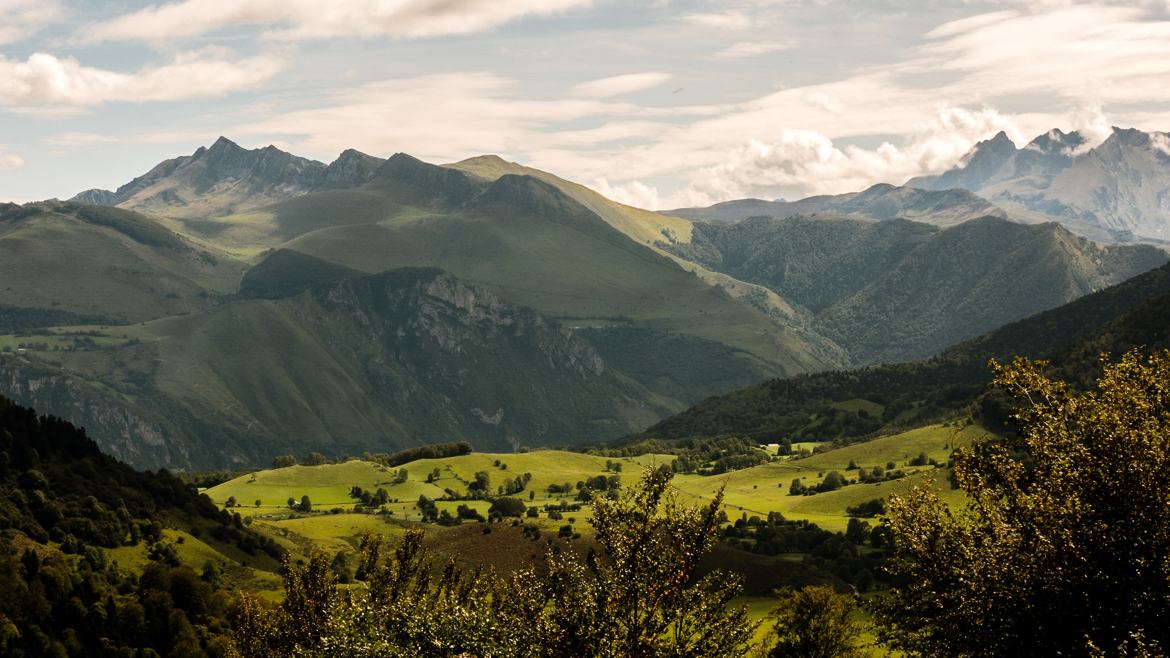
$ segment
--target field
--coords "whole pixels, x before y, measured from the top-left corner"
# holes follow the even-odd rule
[[[492,494],[505,480],[531,474],[531,481],[517,496],[529,506],[574,502],[576,494],[549,493],[549,485],[570,485],[600,475],[613,475],[606,462],[620,463],[622,483],[631,483],[646,466],[671,462],[671,455],[648,455],[614,459],[578,453],[552,450],[510,454],[477,453],[442,459],[423,459],[404,465],[407,481],[393,484],[396,469],[358,460],[318,466],[293,466],[243,475],[205,491],[220,506],[234,497],[237,512],[253,519],[253,527],[265,531],[276,528],[278,539],[304,551],[316,543],[335,551],[354,544],[361,535],[372,530],[396,534],[403,525],[421,520],[416,503],[421,495],[438,500],[449,490],[463,497],[477,472],[488,472]],[[762,465],[717,476],[676,475],[673,486],[685,502],[704,503],[724,488],[726,510],[730,519],[779,512],[789,519],[811,521],[830,531],[843,531],[848,521],[847,507],[907,490],[937,470],[932,466],[908,466],[919,453],[945,464],[952,447],[965,445],[985,432],[977,426],[958,428],[936,425],[800,458],[779,459]],[[836,491],[800,496],[789,495],[790,482],[799,477],[806,486],[814,486],[833,470],[855,480],[857,471],[846,470],[850,462],[867,469],[893,462],[907,477],[874,484],[850,484]],[[354,485],[373,492],[384,487],[389,497],[385,515],[351,514],[355,501],[349,494]],[[437,507],[454,513],[457,505],[466,504],[486,513],[487,501],[437,501]],[[298,501],[308,495],[315,512],[306,516],[289,510],[288,500]],[[582,527],[589,515],[588,506],[574,516]],[[429,531],[441,534],[448,530],[431,525]],[[941,487],[948,498],[956,496],[946,487]]]
[[[298,465],[250,472],[204,491],[221,507],[233,499],[232,512],[239,513],[252,529],[274,540],[298,561],[317,551],[347,554],[351,569],[362,538],[370,533],[395,540],[420,522],[419,497],[464,496],[479,471],[488,474],[493,495],[506,480],[531,475],[526,487],[517,496],[529,506],[576,502],[575,483],[594,477],[618,475],[626,486],[635,481],[646,467],[672,462],[672,454],[617,458],[553,450],[518,453],[477,453],[441,459],[420,459],[396,468],[359,460],[314,466]],[[722,487],[725,492],[725,508],[731,520],[777,512],[790,519],[811,521],[832,532],[845,529],[848,506],[903,491],[933,474],[937,482],[945,479],[934,465],[908,466],[919,454],[944,464],[954,447],[966,445],[985,432],[980,427],[931,426],[846,447],[829,450],[827,444],[799,443],[796,450],[821,451],[807,456],[779,457],[759,466],[715,476],[677,474],[673,485],[683,503],[705,504]],[[487,568],[502,574],[541,564],[552,547],[584,553],[594,546],[588,506],[555,520],[541,510],[540,517],[485,525],[469,521],[452,527],[426,523],[425,543],[441,562],[452,559],[471,569]],[[736,601],[747,606],[751,619],[761,622],[758,638],[770,629],[769,615],[775,604],[769,593],[781,586],[823,581],[804,564],[800,554],[763,555],[720,544],[701,567],[738,570],[745,579],[744,595]],[[166,530],[164,542],[172,546],[182,562],[198,570],[210,561],[241,588],[274,600],[283,595],[278,575],[240,565],[190,534]],[[864,469],[890,464],[907,473],[902,479],[873,484],[849,484],[835,491],[810,495],[789,495],[788,488],[795,477],[812,487],[834,470],[854,481],[858,471],[847,469],[851,461]],[[371,492],[385,488],[389,501],[379,513],[355,512],[350,490],[356,486]],[[113,549],[107,555],[120,564],[135,570],[148,562],[147,546]],[[486,515],[488,501],[437,501],[438,508],[455,514],[455,507],[465,504]],[[300,501],[303,496],[310,497],[312,513],[290,509],[288,500]],[[885,655],[868,634],[863,637],[865,655]],[[569,486],[571,494],[549,492],[550,485]],[[949,499],[958,501],[958,495],[941,486]],[[865,626],[868,620],[861,614],[857,620]],[[560,534],[567,524],[570,537]]]

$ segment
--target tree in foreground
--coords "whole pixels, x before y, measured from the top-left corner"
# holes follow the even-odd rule
[[[527,607],[516,612],[538,620],[533,629],[547,656],[649,657],[700,657],[743,656],[756,630],[743,607],[732,607],[731,602],[741,589],[738,577],[721,572],[698,576],[699,563],[718,539],[722,491],[707,505],[698,509],[680,504],[671,485],[672,471],[666,466],[646,471],[639,486],[628,488],[613,500],[600,493],[593,495],[593,524],[598,548],[583,561],[570,551],[549,556],[549,575],[535,587],[533,573],[521,574],[512,580],[513,588],[526,594],[514,598]]]
[[[717,539],[722,495],[703,509],[679,505],[670,487],[670,469],[648,470],[639,487],[631,487],[614,500],[596,496],[593,523],[599,550],[582,559],[569,551],[549,555],[547,570],[529,569],[505,580],[490,573],[464,572],[451,561],[438,568],[422,545],[422,531],[412,530],[392,552],[384,554],[380,538],[366,537],[358,571],[366,581],[365,588],[339,591],[327,556],[314,556],[305,566],[286,565],[286,599],[271,608],[245,595],[237,622],[237,647],[244,658],[299,656],[395,657],[400,656],[476,656],[696,658],[744,655],[755,629],[742,607],[732,608],[729,603],[739,592],[738,580],[718,572],[699,577],[698,564]]]
[[[838,593],[831,586],[811,586],[799,590],[787,589],[780,592],[780,604],[774,614],[775,622],[769,646],[763,647],[766,658],[858,658],[862,655],[858,647],[860,627],[848,618],[857,608],[855,597]]]
[[[930,656],[1156,656],[1170,650],[1170,426],[1170,351],[1146,358],[1132,352],[1105,370],[1093,391],[1077,392],[1043,374],[1044,363],[1019,360],[1007,367],[994,364],[997,385],[1022,402],[1018,435],[1001,441],[985,440],[957,455],[954,476],[969,501],[962,510],[949,511],[929,485],[890,500],[888,522],[897,546],[890,570],[908,584],[893,591],[880,605],[883,639],[896,648]]]

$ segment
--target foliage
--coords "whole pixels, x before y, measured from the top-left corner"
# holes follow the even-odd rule
[[[231,599],[214,584],[214,568],[202,578],[186,566],[178,565],[173,544],[161,541],[163,525],[180,527],[212,544],[225,555],[264,562],[266,553],[278,553],[277,546],[245,530],[239,516],[223,512],[167,472],[141,473],[101,453],[83,431],[57,419],[39,416],[0,397],[0,604],[0,656],[93,656],[142,655],[181,656],[224,655],[229,645],[226,616]],[[139,577],[109,562],[104,549],[145,543],[150,560]]]
[[[860,628],[848,618],[858,607],[853,597],[837,593],[831,586],[813,586],[798,590],[788,589],[780,593],[781,602],[774,614],[776,618],[773,643],[765,654],[767,658],[858,658],[862,655],[857,647]]]
[[[363,456],[363,460],[376,462],[388,467],[398,466],[422,459],[439,459],[469,454],[473,451],[469,442],[462,441],[460,442],[439,443],[405,449],[394,453],[367,453]]]
[[[363,589],[340,592],[323,553],[302,566],[287,565],[285,601],[271,609],[245,594],[237,627],[238,646],[244,658],[279,656],[441,656],[626,657],[742,656],[754,631],[743,608],[728,607],[738,591],[737,579],[716,572],[699,578],[698,561],[710,550],[718,534],[720,499],[699,510],[679,505],[670,488],[670,470],[649,470],[638,487],[628,488],[618,499],[595,498],[593,521],[598,550],[583,560],[571,552],[550,552],[545,573],[529,568],[505,580],[489,573],[467,573],[451,562],[437,569],[422,544],[422,532],[414,529],[384,558],[380,540],[370,537],[363,542],[360,570],[368,585]]]
[[[1043,655],[1159,655],[1170,646],[1170,550],[1170,480],[1164,476],[1170,467],[1170,351],[1143,358],[1133,351],[1105,369],[1095,388],[1081,393],[1043,374],[1044,363],[1018,359],[1009,366],[995,366],[997,386],[1024,403],[1018,436],[1002,441],[985,441],[957,455],[953,474],[970,501],[962,511],[950,511],[927,485],[890,500],[889,523],[898,551],[890,569],[906,581],[881,605],[885,641],[906,651],[935,656]]]
[[[492,500],[489,510],[489,515],[494,515],[504,517],[520,517],[524,514],[526,507],[522,501],[516,498],[506,497],[499,497]]]

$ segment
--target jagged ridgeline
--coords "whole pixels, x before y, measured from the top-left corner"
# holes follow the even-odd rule
[[[29,337],[26,342],[48,346],[1,358],[0,370],[11,394],[84,423],[109,450],[137,464],[209,467],[263,462],[290,449],[385,452],[435,441],[466,440],[490,449],[590,441],[627,434],[704,397],[767,377],[832,367],[839,356],[829,341],[795,330],[697,276],[651,246],[632,238],[555,186],[530,176],[507,174],[491,178],[398,155],[384,161],[352,152],[319,170],[271,149],[246,151],[223,139],[211,148],[168,162],[114,194],[117,209],[68,204],[42,208],[24,224],[14,219],[0,247],[15,256],[46,223],[59,230],[43,242],[46,254],[92,211],[148,225],[171,238],[186,260],[206,268],[188,275],[191,289],[169,290],[157,241],[145,245],[107,223],[91,227],[111,244],[104,261],[149,252],[132,277],[144,289],[110,320],[148,322],[136,325],[83,327],[97,345],[82,350],[73,338]],[[53,284],[61,291],[84,274],[61,272]],[[58,308],[79,314],[92,310],[79,300]],[[44,290],[41,301],[69,297],[63,292]],[[281,201],[251,208],[252,201],[282,195]],[[116,289],[101,294],[127,298]]]
[[[854,195],[758,205],[772,213],[815,212],[817,216],[708,224],[617,204],[580,185],[488,155],[439,167],[400,153],[384,160],[349,149],[328,166],[269,147],[250,151],[222,138],[210,147],[165,162],[115,191],[89,191],[70,201],[0,207],[0,308],[0,389],[19,400],[85,425],[104,448],[136,465],[211,468],[267,462],[276,454],[314,450],[336,454],[385,453],[433,442],[467,441],[482,449],[590,443],[630,435],[709,397],[767,380],[876,362],[926,357],[997,326],[1054,307],[1167,262],[1165,254],[1149,247],[1100,247],[1052,226],[1024,226],[1004,220],[1001,209],[966,191],[876,187]]]

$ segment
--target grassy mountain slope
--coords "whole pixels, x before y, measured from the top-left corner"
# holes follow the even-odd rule
[[[509,301],[527,306],[574,326],[636,326],[643,329],[688,335],[737,348],[745,367],[758,372],[772,371],[795,372],[831,366],[831,353],[678,266],[673,260],[633,241],[556,188],[528,176],[506,175],[489,184],[454,170],[434,167],[403,156],[394,156],[379,177],[357,193],[384,193],[412,204],[380,222],[325,227],[305,234],[287,243],[289,248],[368,272],[403,266],[436,266],[478,285],[487,286]],[[290,205],[281,205],[277,214],[281,223],[296,223],[298,215]],[[293,202],[304,205],[316,194]]]
[[[151,219],[129,211],[70,203],[47,202],[22,206],[0,205],[0,282],[0,307],[40,308],[73,314],[80,321],[133,322],[211,307],[211,295],[234,290],[243,266],[219,252],[199,246],[174,234]]]
[[[665,244],[686,245],[692,241],[693,223],[684,219],[644,210],[613,201],[584,186],[543,171],[506,161],[496,156],[481,156],[445,166],[473,174],[487,180],[496,180],[505,175],[531,176],[555,187],[593,212],[617,231],[674,261],[682,269],[692,272],[709,285],[718,287],[738,301],[759,311],[784,327],[794,337],[790,342],[803,342],[809,351],[825,362],[840,364],[846,363],[847,356],[840,347],[816,332],[811,326],[811,317],[801,309],[765,287],[729,276],[725,273],[713,270],[694,260],[679,257],[675,250],[664,248]],[[653,341],[659,332],[643,331],[639,339],[645,342]],[[598,338],[608,343],[614,342],[615,337],[602,335],[606,332],[599,329]],[[617,328],[627,339],[633,338],[627,328]],[[670,356],[662,353],[661,358]]]
[[[954,346],[931,360],[774,380],[706,401],[647,430],[640,436],[674,438],[690,436],[732,434],[770,441],[793,436],[827,440],[857,438],[892,429],[912,427],[964,412],[984,393],[992,375],[986,364],[990,357],[1005,361],[1019,355],[1051,360],[1061,378],[1089,383],[1098,373],[1097,356],[1104,352],[1118,354],[1133,348],[1170,348],[1170,265],[1166,265],[1046,312],[1007,325],[978,338]],[[866,414],[858,413],[866,404],[871,405]]]
[[[83,415],[109,450],[138,464],[210,467],[263,462],[280,452],[318,450],[334,454],[384,451],[439,441],[468,440],[480,447],[511,449],[520,445],[563,444],[617,436],[643,427],[682,405],[651,393],[605,362],[589,344],[554,322],[433,269],[405,269],[347,280],[318,283],[298,295],[272,300],[239,300],[200,314],[168,318],[124,329],[130,341],[96,350],[29,352],[0,362],[0,372],[13,394],[53,410],[63,408]]]
[[[875,223],[856,220],[791,217],[786,219],[755,218],[734,224],[697,224],[691,245],[670,247],[681,255],[740,279],[760,284],[815,313],[814,327],[847,349],[856,364],[924,358],[950,345],[1001,325],[1059,305],[1167,262],[1165,253],[1151,247],[1101,247],[1054,225],[1027,226],[989,217],[945,229],[899,220]]]

